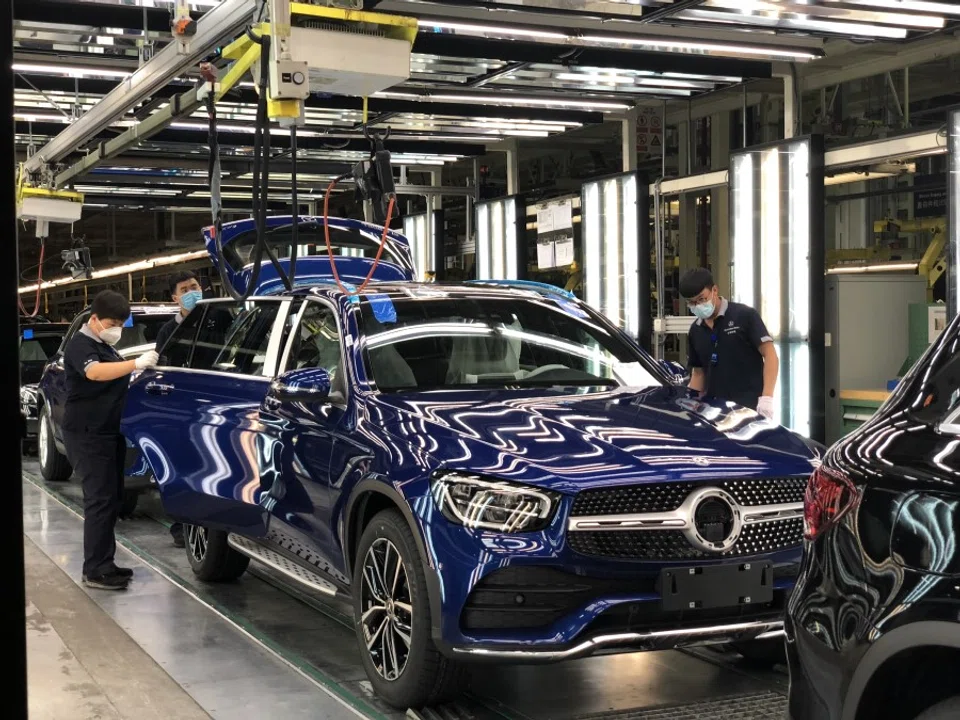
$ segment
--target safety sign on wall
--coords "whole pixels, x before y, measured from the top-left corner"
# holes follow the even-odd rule
[[[572,199],[537,207],[537,248],[538,268],[543,269],[570,265],[574,262],[573,217]]]
[[[657,107],[642,107],[638,109],[637,124],[637,144],[638,162],[654,159],[662,158],[664,137],[663,132],[663,118],[662,109]]]

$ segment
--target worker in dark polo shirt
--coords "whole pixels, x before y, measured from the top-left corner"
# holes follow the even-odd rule
[[[749,306],[729,301],[721,296],[709,269],[699,268],[686,272],[680,282],[680,290],[696,320],[691,326],[688,337],[688,363],[691,375],[689,387],[700,392],[705,397],[730,401],[754,409],[765,418],[772,419],[774,415],[774,395],[779,369],[779,359],[771,337],[759,313]]]
[[[131,373],[157,364],[157,352],[150,351],[133,360],[125,360],[113,347],[121,338],[123,325],[130,316],[130,307],[126,297],[114,291],[104,290],[93,299],[90,320],[77,331],[64,348],[64,363],[67,392],[62,429],[67,457],[81,481],[84,512],[84,539],[83,583],[90,587],[109,590],[126,589],[132,575],[132,570],[115,565],[115,526],[120,511],[123,487],[126,444],[119,430]]]

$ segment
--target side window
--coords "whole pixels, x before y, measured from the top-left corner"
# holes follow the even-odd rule
[[[180,368],[189,367],[191,354],[196,345],[197,332],[202,323],[205,312],[203,307],[185,316],[182,323],[178,325],[164,346],[159,365]]]
[[[242,307],[233,306],[235,314],[231,323],[225,330],[225,340],[214,360],[210,369],[220,372],[224,372],[249,375],[262,375],[272,330],[282,304],[275,302],[245,302]]]
[[[326,370],[335,381],[341,374],[340,336],[336,313],[330,307],[318,302],[309,302],[298,327],[294,329],[286,369],[290,370],[306,368],[321,368]]]

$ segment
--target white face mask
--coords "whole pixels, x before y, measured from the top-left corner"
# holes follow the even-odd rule
[[[111,346],[113,346],[117,344],[121,338],[122,332],[122,328],[118,327],[105,328],[98,318],[101,329],[99,336],[102,341]]]

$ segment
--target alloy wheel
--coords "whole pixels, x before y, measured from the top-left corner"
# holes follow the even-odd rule
[[[360,620],[367,651],[379,675],[388,681],[395,681],[402,675],[409,657],[412,641],[413,608],[407,571],[397,547],[388,539],[379,538],[369,547],[363,562],[361,589],[361,607],[363,611]]]
[[[202,563],[206,555],[208,543],[208,533],[206,528],[198,525],[189,525],[187,529],[187,547],[194,561],[198,563]]]
[[[49,426],[49,422],[47,414],[43,413],[41,417],[41,426],[39,429],[37,441],[38,443],[38,454],[41,465],[46,465],[49,460],[49,442],[48,438]]]

